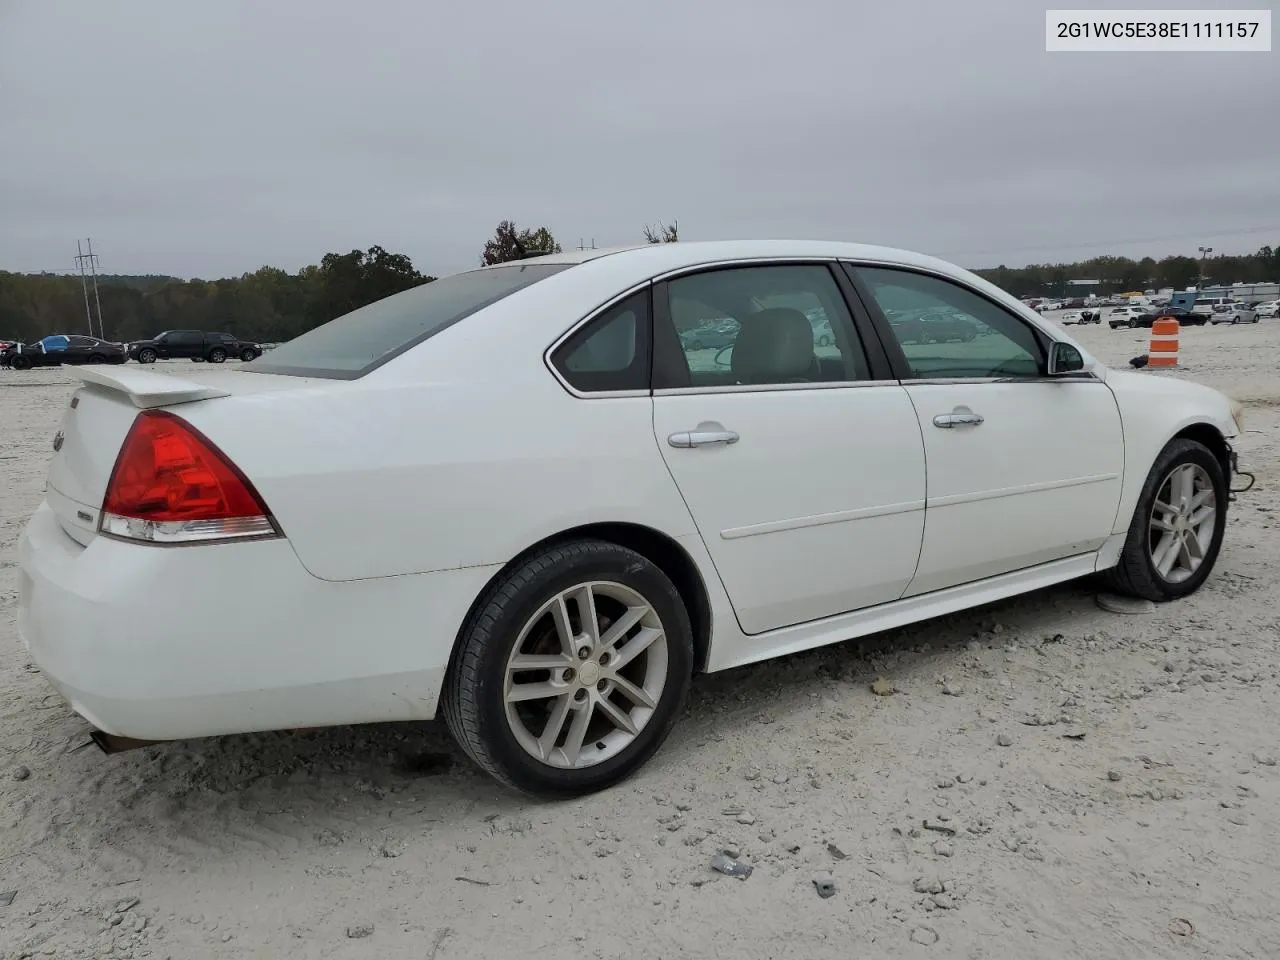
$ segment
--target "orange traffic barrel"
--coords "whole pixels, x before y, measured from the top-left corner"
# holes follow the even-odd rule
[[[1151,331],[1148,361],[1148,367],[1175,367],[1178,363],[1180,324],[1176,317],[1162,316],[1154,320]]]

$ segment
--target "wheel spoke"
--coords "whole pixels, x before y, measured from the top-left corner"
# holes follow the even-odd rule
[[[628,606],[626,613],[611,625],[600,641],[600,650],[609,650],[649,613],[649,607],[645,605]]]
[[[1182,506],[1189,504],[1194,494],[1194,484],[1195,474],[1193,464],[1183,464],[1174,475],[1174,489],[1176,498]]]
[[[595,649],[600,640],[600,632],[594,595],[591,584],[585,584],[574,591],[572,595],[578,607],[582,633],[586,635],[590,643],[591,648]]]
[[[557,636],[559,640],[562,652],[567,657],[576,657],[576,639],[569,616],[565,598],[562,594],[554,602],[550,611],[554,621]]]
[[[576,660],[562,654],[538,655],[518,654],[511,659],[508,668],[510,672],[541,670],[554,670],[575,666]]]
[[[1203,546],[1197,534],[1192,531],[1187,531],[1183,536],[1183,551],[1188,569],[1195,569],[1203,559],[1204,555]]]
[[[627,712],[622,710],[606,698],[600,698],[597,702],[599,710],[619,729],[633,736],[638,733],[638,729]]]
[[[572,696],[567,691],[557,701],[538,740],[538,744],[544,760],[548,758],[554,749],[572,705]]]
[[[1167,577],[1177,557],[1180,546],[1180,539],[1176,534],[1168,533],[1163,536],[1152,554],[1153,564],[1162,577]]]
[[[1207,524],[1212,527],[1216,512],[1216,506],[1209,505],[1200,507],[1188,518],[1188,525],[1199,535],[1201,527]]]
[[[506,696],[507,703],[513,703],[539,699],[548,699],[562,695],[565,691],[564,687],[544,681],[535,683],[513,684],[509,689]]]
[[[628,699],[637,705],[652,709],[656,707],[656,703],[650,695],[642,688],[621,676],[616,675],[611,678],[615,688]]]
[[[562,750],[565,759],[570,768],[577,765],[581,750],[593,713],[593,702],[590,699],[576,711]]]
[[[1157,499],[1153,502],[1153,510],[1161,511],[1166,517],[1177,513],[1178,508],[1171,503]]]
[[[1194,511],[1206,505],[1213,505],[1215,502],[1215,492],[1211,487],[1203,489],[1194,495],[1189,505],[1189,510]]]
[[[1162,532],[1171,533],[1175,530],[1174,526],[1169,520],[1164,517],[1160,517],[1153,514],[1151,521],[1151,528]]]
[[[626,666],[656,641],[664,635],[663,630],[651,627],[641,629],[635,636],[618,649],[616,655],[610,662],[610,667],[616,672]]]

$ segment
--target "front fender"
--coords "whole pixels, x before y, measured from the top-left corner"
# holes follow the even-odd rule
[[[1104,380],[1115,396],[1121,417],[1125,448],[1125,474],[1112,533],[1126,533],[1147,477],[1156,458],[1170,441],[1189,430],[1212,428],[1225,444],[1239,434],[1235,418],[1236,406],[1231,399],[1219,391],[1198,383],[1161,376],[1109,369]]]

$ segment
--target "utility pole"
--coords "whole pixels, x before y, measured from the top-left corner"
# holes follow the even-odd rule
[[[92,315],[90,309],[88,295],[87,279],[85,271],[85,262],[86,256],[83,252],[81,241],[77,239],[77,247],[78,253],[75,259],[77,265],[82,279],[82,290],[84,298],[88,328],[88,332],[90,336],[94,335]]]
[[[1200,260],[1200,267],[1197,288],[1198,291],[1203,289],[1205,278],[1205,263],[1207,256],[1213,252],[1213,248],[1201,246],[1197,248],[1201,255]]]
[[[98,319],[99,337],[104,340],[106,339],[104,322],[101,308],[96,275],[96,257],[93,252],[91,238],[86,240],[88,251],[88,256],[91,273],[95,304]]]

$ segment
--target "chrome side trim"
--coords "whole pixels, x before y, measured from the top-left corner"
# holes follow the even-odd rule
[[[733,393],[778,392],[782,391],[843,389],[873,387],[899,387],[903,385],[898,380],[878,380],[874,381],[829,381],[809,383],[763,384],[736,384],[721,386],[699,387],[665,388],[653,391],[654,397]]]
[[[1104,474],[1042,482],[992,490],[928,498],[926,507],[931,508],[948,506],[1046,491],[1107,482],[1120,478],[1120,473]]]
[[[1033,383],[1095,383],[1100,384],[1104,382],[1091,371],[1078,376],[1057,375],[1059,376],[966,378],[962,377],[948,378],[944,377],[911,379],[900,381],[903,386],[908,387],[919,385],[974,385],[998,383],[1026,384]]]
[[[720,534],[721,539],[730,540],[803,528],[906,513],[923,510],[927,504],[923,499],[903,502],[767,522],[722,530]]]

